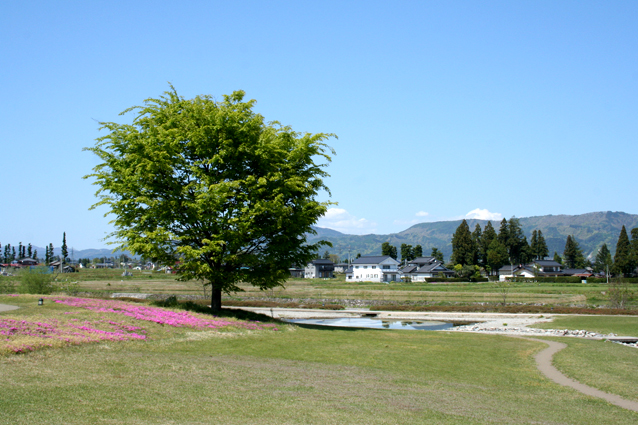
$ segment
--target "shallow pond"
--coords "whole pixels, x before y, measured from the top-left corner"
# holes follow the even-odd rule
[[[419,330],[440,330],[449,329],[455,326],[468,323],[461,323],[457,324],[449,322],[435,321],[399,320],[385,320],[370,318],[338,318],[336,319],[288,319],[284,320],[291,323],[311,325],[342,327],[382,329]]]

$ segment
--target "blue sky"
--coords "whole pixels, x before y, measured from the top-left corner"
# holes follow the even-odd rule
[[[551,214],[575,214],[608,210],[638,213],[634,165],[638,150],[638,2],[527,1],[396,1],[233,1],[69,1],[40,1],[0,2],[0,91],[3,107],[0,116],[0,176],[3,182],[0,243],[60,244],[63,231],[70,246],[80,249],[105,247],[104,236],[111,230],[104,209],[89,212],[96,188],[83,178],[97,163],[97,158],[81,150],[100,136],[98,121],[128,121],[117,113],[167,90],[169,81],[187,99],[199,94],[222,96],[240,88],[257,101],[256,110],[268,120],[277,120],[302,132],[332,132],[340,137],[329,142],[338,152],[328,170],[333,207],[319,225],[355,234],[398,232],[417,222],[455,219],[467,216],[496,219]]]

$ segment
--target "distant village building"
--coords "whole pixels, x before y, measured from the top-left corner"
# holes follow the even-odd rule
[[[317,259],[307,264],[304,271],[304,278],[334,278],[334,264],[331,260],[325,259]]]

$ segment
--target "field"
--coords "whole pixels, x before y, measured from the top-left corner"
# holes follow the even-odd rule
[[[386,284],[363,282],[346,284],[343,274],[335,279],[290,279],[285,286],[266,291],[262,291],[249,285],[239,285],[245,291],[225,299],[264,298],[286,300],[302,299],[325,300],[373,300],[397,303],[461,304],[482,303],[496,304],[503,302],[503,289],[493,282],[477,283],[466,282],[437,284],[395,282]],[[146,271],[132,271],[133,276],[127,277],[121,276],[122,270],[101,270],[83,269],[78,273],[61,275],[57,278],[65,284],[76,282],[79,290],[84,292],[105,295],[116,292],[134,292],[162,294],[196,295],[203,296],[207,294],[200,282],[178,282],[175,275]],[[604,306],[608,304],[608,286],[603,284],[525,283],[515,283],[507,290],[506,303],[541,304],[545,305]],[[633,309],[637,307],[638,299],[634,299]],[[2,278],[17,281],[18,276],[11,278]],[[631,285],[635,293],[638,285]]]
[[[544,378],[536,369],[532,355],[545,345],[521,339],[498,336],[439,332],[310,329],[284,324],[250,330],[237,325],[219,329],[178,328],[138,319],[136,326],[144,328],[149,338],[124,341],[98,341],[92,343],[40,349],[25,354],[0,354],[0,412],[0,423],[15,424],[48,423],[86,424],[91,423],[166,423],[193,424],[218,422],[233,423],[369,423],[373,424],[418,423],[469,424],[478,423],[569,423],[573,424],[636,423],[638,414],[559,386]],[[638,400],[635,385],[638,375],[636,367],[638,350],[614,344],[566,339],[569,348],[560,353],[560,366],[589,384],[598,383],[632,400]],[[14,297],[0,296],[0,303],[20,305],[21,309],[0,314],[1,319],[13,318],[34,321],[66,316],[93,322],[116,316],[120,322],[122,315],[89,310],[76,303],[62,304],[46,299],[43,307],[38,307],[35,295]]]

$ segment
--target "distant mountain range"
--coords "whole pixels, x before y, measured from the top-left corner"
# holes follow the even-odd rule
[[[585,255],[594,258],[599,248],[606,242],[613,255],[621,228],[624,224],[628,232],[633,228],[638,226],[638,215],[609,211],[607,212],[596,212],[578,215],[551,215],[519,218],[524,233],[530,242],[532,230],[541,230],[547,243],[550,255],[556,252],[562,255],[567,236],[573,234]],[[401,232],[383,235],[372,234],[366,235],[349,235],[328,228],[314,227],[318,234],[309,236],[308,241],[312,243],[321,240],[330,241],[334,246],[321,249],[337,255],[346,260],[349,251],[352,259],[358,254],[367,255],[380,254],[382,242],[388,242],[400,249],[400,245],[404,243],[414,246],[420,244],[423,248],[424,255],[429,255],[433,246],[442,251],[447,261],[452,253],[451,240],[452,236],[462,220],[421,223],[417,224]],[[113,253],[111,249],[87,249],[73,251],[73,259],[103,257],[118,257],[122,254],[121,250]],[[468,224],[472,232],[477,223],[484,229],[487,220],[468,219]],[[45,247],[32,247],[38,251],[38,257],[44,258]],[[491,221],[497,233],[500,227],[500,221]],[[60,247],[54,249],[54,255],[60,255]],[[128,252],[123,252],[130,257],[134,257]],[[71,247],[68,254],[71,256]]]
[[[610,211],[573,215],[552,215],[518,218],[529,243],[533,230],[541,230],[548,246],[550,256],[556,251],[562,256],[567,236],[573,234],[585,255],[594,258],[599,248],[606,242],[613,255],[621,228],[625,224],[628,234],[632,228],[638,227],[638,215]],[[326,250],[330,253],[339,255],[343,259],[348,258],[348,251],[353,259],[359,253],[363,255],[379,255],[381,251],[381,243],[388,242],[396,247],[400,251],[401,244],[405,243],[413,246],[420,244],[423,248],[424,255],[429,255],[433,246],[442,251],[447,262],[452,252],[451,240],[453,234],[463,220],[421,223],[417,224],[401,232],[384,235],[349,235],[330,229],[316,227],[317,235],[310,235],[309,242],[313,243],[320,240],[330,241],[334,247],[321,248],[321,254]],[[478,222],[483,230],[487,220],[468,219],[467,222],[472,232]],[[500,227],[500,221],[491,221],[497,233]]]

